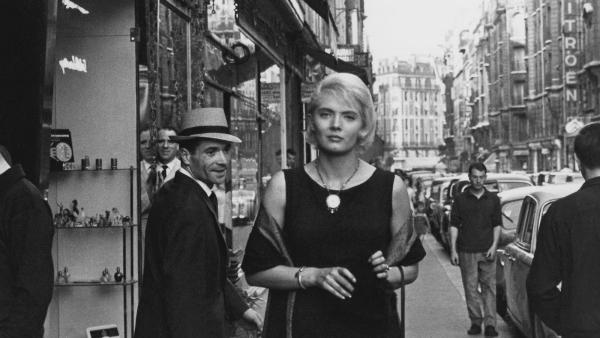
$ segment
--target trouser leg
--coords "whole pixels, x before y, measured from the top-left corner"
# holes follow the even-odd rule
[[[481,292],[484,308],[484,324],[486,325],[496,326],[496,260],[489,260],[484,257],[479,263],[479,283],[481,287]]]
[[[479,293],[477,289],[478,285],[478,264],[477,253],[471,253],[459,252],[459,262],[465,295],[468,313],[472,324],[477,325],[481,325],[483,318]]]

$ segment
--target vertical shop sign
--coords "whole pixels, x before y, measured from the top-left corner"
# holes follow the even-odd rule
[[[577,34],[577,19],[576,0],[565,0],[564,6],[563,33],[563,41],[564,59],[563,59],[565,70],[565,98],[567,102],[577,102],[577,75],[576,73],[579,62],[578,55],[578,50],[576,34]]]

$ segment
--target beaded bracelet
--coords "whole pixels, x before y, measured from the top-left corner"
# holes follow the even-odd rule
[[[306,289],[306,287],[302,282],[302,276],[301,274],[305,268],[304,266],[303,266],[299,268],[295,274],[295,275],[298,285],[301,289]]]

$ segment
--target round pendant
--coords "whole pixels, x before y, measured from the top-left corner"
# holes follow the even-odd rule
[[[341,201],[340,197],[336,194],[329,194],[326,199],[326,204],[330,213],[334,213],[337,210],[341,203]]]

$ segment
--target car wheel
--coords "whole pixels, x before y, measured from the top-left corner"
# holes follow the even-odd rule
[[[537,315],[533,314],[532,317],[533,318],[532,325],[532,333],[531,337],[534,338],[559,338],[561,337],[557,334],[551,329],[545,325]]]

